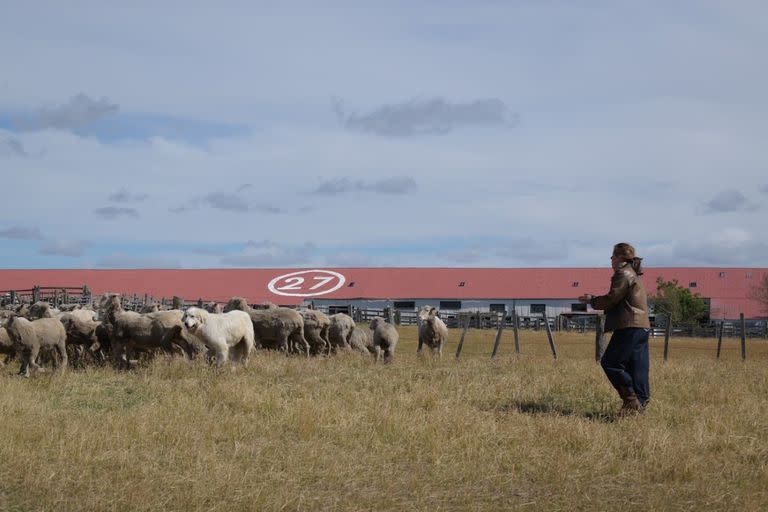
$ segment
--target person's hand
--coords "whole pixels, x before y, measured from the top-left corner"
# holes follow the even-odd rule
[[[585,294],[581,296],[577,299],[582,303],[590,303],[590,302],[593,297],[591,294]]]

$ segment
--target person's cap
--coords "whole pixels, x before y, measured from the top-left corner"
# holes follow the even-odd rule
[[[636,258],[635,248],[631,245],[627,243],[619,243],[614,246],[613,255],[622,259],[626,261]]]

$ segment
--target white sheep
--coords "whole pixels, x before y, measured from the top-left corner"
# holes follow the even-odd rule
[[[373,345],[375,352],[375,357],[377,362],[381,359],[382,355],[385,363],[393,362],[395,349],[399,339],[399,334],[393,325],[386,323],[383,317],[374,317],[370,323],[370,328],[373,332]]]
[[[437,352],[440,357],[442,356],[442,349],[448,338],[448,330],[446,324],[438,317],[439,313],[435,307],[425,306],[419,311],[419,317],[420,323],[418,331],[418,343],[417,354],[422,352],[423,346],[426,344],[433,352]]]
[[[43,318],[32,321],[16,316],[12,316],[7,320],[6,330],[14,346],[15,352],[21,355],[22,359],[20,374],[26,377],[30,376],[30,368],[34,373],[41,370],[36,361],[42,347],[55,347],[61,359],[60,368],[62,372],[66,369],[68,362],[66,347],[66,333],[64,325],[56,318]]]

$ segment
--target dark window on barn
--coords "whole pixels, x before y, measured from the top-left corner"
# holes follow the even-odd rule
[[[577,287],[579,286],[579,282],[578,281],[574,281],[572,284],[572,287]]]
[[[458,285],[460,287],[464,287],[465,285],[465,281],[461,281]]]
[[[395,301],[393,305],[395,310],[415,310],[415,301]]]
[[[753,278],[752,277],[752,272],[747,272],[746,274],[746,278],[749,279]]]
[[[440,301],[439,309],[443,310],[460,310],[461,308],[461,301]]]
[[[721,278],[725,278],[726,276],[726,272],[719,272],[719,277]]]
[[[689,285],[690,288],[696,288],[697,286],[697,282],[690,282]]]
[[[546,313],[546,304],[531,304],[530,309],[531,313],[534,314],[542,314]]]
[[[571,311],[574,312],[587,312],[587,304],[585,303],[574,303],[572,304],[571,305]]]
[[[506,305],[504,304],[490,304],[490,312],[502,312],[500,313],[506,312]]]
[[[355,282],[353,281],[351,281],[348,285],[348,287],[353,287],[355,286]]]
[[[329,305],[328,310],[328,314],[331,315],[335,314],[342,313],[350,315],[351,314],[349,305],[348,306]]]

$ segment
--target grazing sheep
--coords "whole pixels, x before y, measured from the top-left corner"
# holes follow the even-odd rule
[[[153,304],[146,304],[144,305],[140,308],[139,313],[144,314],[155,313],[161,311],[160,305],[156,303],[151,303]]]
[[[364,354],[375,354],[375,351],[370,330],[368,330],[355,326],[353,329],[349,339],[349,343],[352,350],[358,351]]]
[[[5,361],[0,361],[0,368],[5,364],[11,359],[15,357],[15,351],[12,340],[11,340],[5,327],[0,327],[0,354],[5,354]]]
[[[327,353],[330,349],[330,343],[328,337],[328,333],[330,324],[330,320],[328,316],[320,311],[314,310],[306,310],[301,312],[304,323],[304,331],[305,339],[309,342],[312,355]]]
[[[419,311],[419,317],[420,323],[418,331],[418,344],[417,353],[421,353],[425,343],[433,353],[436,352],[441,358],[443,347],[447,340],[448,336],[448,330],[446,325],[439,317],[439,313],[435,307],[425,306]]]
[[[15,308],[14,313],[18,315],[19,316],[28,317],[30,305],[27,303],[21,303]]]
[[[25,315],[27,319],[31,320],[35,320],[43,318],[51,318],[58,317],[61,313],[58,309],[52,308],[49,303],[41,301],[35,303],[30,306],[27,314]]]
[[[373,344],[377,363],[381,358],[383,354],[384,363],[388,363],[393,361],[395,349],[399,339],[399,335],[394,326],[385,322],[384,318],[380,317],[374,317],[370,323],[370,328],[373,332]]]
[[[178,310],[163,311],[147,314],[143,314],[123,310],[119,296],[115,294],[105,294],[101,301],[100,312],[104,322],[111,326],[111,336],[110,343],[115,362],[130,366],[134,350],[147,351],[162,350],[167,354],[178,353],[182,350],[189,354],[191,350],[189,346],[183,343],[183,332],[181,338],[173,336],[179,332],[173,327],[181,327],[182,312]]]
[[[82,322],[88,322],[97,321],[98,314],[94,310],[86,308],[80,308],[65,312],[62,311],[61,318],[66,314],[68,314]]]
[[[223,307],[222,305],[215,302],[208,302],[210,303],[206,304],[204,308],[207,312],[217,314],[223,313]]]
[[[309,344],[304,336],[304,322],[300,313],[292,309],[280,307],[262,310],[252,309],[243,298],[236,297],[231,299],[224,308],[224,312],[235,310],[244,311],[250,315],[253,324],[256,344],[263,348],[280,350],[284,352],[297,352],[309,355]]]
[[[254,347],[254,333],[253,324],[248,313],[237,310],[219,314],[210,313],[203,309],[195,307],[190,307],[184,313],[182,319],[183,328],[190,334],[201,341],[211,352],[219,368],[228,360],[230,350],[232,350],[234,362],[242,362],[245,366]]]
[[[83,349],[87,349],[98,361],[104,361],[104,356],[100,349],[101,347],[97,335],[97,330],[101,323],[90,318],[82,319],[83,315],[74,315],[75,311],[62,314],[59,318],[60,322],[64,325],[66,333],[66,342],[68,346],[74,347],[78,356],[77,358],[82,363],[83,353]]]
[[[92,349],[99,354],[99,359],[106,360],[106,354],[112,353],[111,343],[113,326],[105,322],[99,322],[95,331],[95,335],[97,342],[97,346],[92,346]]]
[[[42,347],[54,347],[58,353],[61,361],[60,368],[62,372],[66,369],[68,358],[66,350],[66,334],[64,326],[57,318],[44,318],[32,321],[22,317],[13,316],[8,319],[6,326],[7,332],[13,344],[15,352],[22,355],[22,362],[19,374],[29,378],[30,369],[35,373],[41,369],[36,361]]]
[[[328,336],[329,341],[333,350],[344,349],[350,349],[350,337],[355,327],[355,322],[350,316],[343,313],[337,313],[329,317],[331,323],[330,324]]]

